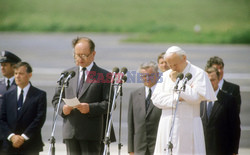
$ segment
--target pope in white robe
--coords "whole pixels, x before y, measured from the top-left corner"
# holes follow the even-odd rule
[[[168,146],[169,142],[173,143],[172,154],[175,155],[206,155],[204,136],[202,122],[200,116],[200,102],[203,100],[216,101],[216,96],[214,92],[210,81],[206,74],[203,70],[187,61],[186,56],[186,52],[180,48],[176,46],[171,46],[166,52],[164,58],[167,62],[171,70],[164,72],[162,78],[158,82],[155,89],[151,99],[152,99],[154,105],[159,108],[162,109],[162,113],[159,124],[158,129],[156,144],[154,154],[157,155],[164,155],[171,154]],[[188,81],[185,86],[185,90],[180,92],[179,100],[179,104],[177,106],[178,95],[178,91],[173,91],[176,84],[177,73],[183,73],[185,76],[188,72],[192,74],[192,78]],[[178,89],[181,89],[185,77],[178,83]],[[173,124],[174,115],[176,107],[177,107],[174,123]],[[172,134],[170,135],[171,125],[174,124],[172,130]]]

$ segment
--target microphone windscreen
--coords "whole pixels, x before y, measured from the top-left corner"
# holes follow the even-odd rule
[[[191,73],[187,73],[185,76],[185,79],[186,77],[189,81],[192,77],[192,74]]]
[[[127,76],[123,76],[122,79],[124,84],[127,80]]]
[[[126,67],[123,67],[121,70],[122,73],[126,74],[128,70],[127,69]]]
[[[119,72],[119,68],[118,67],[114,67],[112,71],[113,74],[114,72],[117,73]]]
[[[181,81],[183,79],[184,75],[183,73],[178,73],[177,78],[179,78]]]
[[[69,73],[66,71],[60,74],[63,75],[64,75],[64,77],[68,76]]]
[[[75,75],[75,72],[73,71],[72,71],[68,74],[71,75],[72,79]]]

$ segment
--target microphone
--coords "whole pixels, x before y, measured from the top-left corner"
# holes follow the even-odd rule
[[[66,71],[62,73],[61,74],[61,75],[57,82],[57,84],[58,82],[60,86],[62,81],[67,75],[68,77],[68,72]]]
[[[65,81],[64,80],[64,84],[68,84],[69,80],[75,76],[75,72],[73,71],[69,72],[69,73]]]
[[[117,96],[114,98],[118,98],[117,97],[120,92],[122,95],[122,84],[126,82],[127,80],[127,76],[123,76],[121,80],[121,82],[119,86],[118,87],[117,92]]]
[[[117,83],[121,83],[122,81],[122,79],[127,72],[128,71],[126,67],[123,67],[121,70],[121,71],[118,78]]]
[[[112,71],[112,75],[111,82],[113,85],[115,76],[119,71],[119,68],[118,67],[114,67]]]
[[[184,92],[185,90],[185,86],[187,82],[188,81],[192,78],[192,74],[191,73],[187,73],[185,76],[182,88]]]
[[[122,79],[122,83],[125,83],[127,80],[127,76],[123,76]]]
[[[176,86],[175,84],[174,90],[177,90],[178,89],[178,85],[181,80],[183,79],[184,75],[183,73],[178,73],[176,81]]]

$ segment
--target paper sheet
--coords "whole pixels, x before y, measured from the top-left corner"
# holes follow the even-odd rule
[[[63,100],[65,103],[66,104],[69,106],[73,107],[79,105],[80,103],[80,101],[75,97],[76,98],[68,99],[63,98]]]

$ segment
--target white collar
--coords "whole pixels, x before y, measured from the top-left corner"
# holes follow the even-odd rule
[[[91,71],[92,68],[94,64],[92,61],[90,65],[86,67],[86,71]],[[81,71],[83,67],[79,66],[79,70]]]
[[[14,76],[13,76],[10,78],[9,79],[5,77],[5,83],[7,87],[7,85],[8,81],[7,83],[8,79],[10,81],[10,86],[11,86],[14,80]]]
[[[18,86],[17,85],[18,95],[19,96],[21,92],[21,90],[23,90],[23,96],[26,96],[31,85],[29,82],[27,86],[26,86],[22,89]]]

